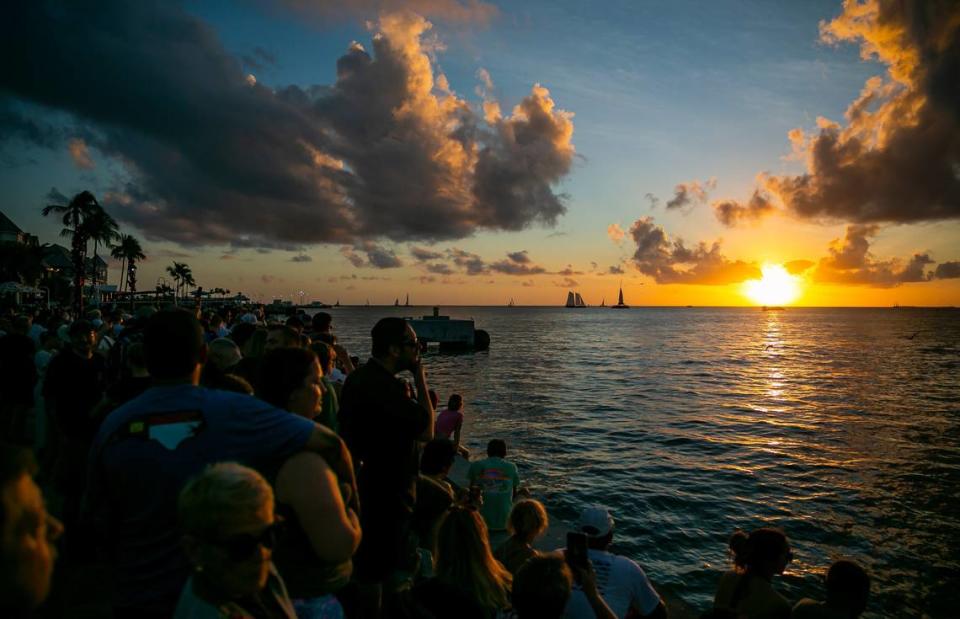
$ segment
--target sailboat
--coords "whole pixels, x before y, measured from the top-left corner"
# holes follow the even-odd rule
[[[578,292],[568,291],[568,294],[566,302],[565,307],[570,308],[580,308],[587,307],[582,297]]]
[[[603,298],[601,303],[600,306],[601,307],[606,307],[605,302],[605,298]]]
[[[512,298],[508,301],[507,307],[513,307],[515,306],[514,299]]]
[[[337,300],[334,307],[340,307],[340,302],[338,298]]]
[[[396,298],[394,305],[395,307],[399,307],[399,298]]]
[[[611,306],[612,309],[625,309],[630,307],[624,303],[623,293],[622,286],[622,282],[619,289],[618,302],[616,305]]]
[[[407,307],[411,306],[410,305],[409,292],[408,294],[407,292],[404,306]]]

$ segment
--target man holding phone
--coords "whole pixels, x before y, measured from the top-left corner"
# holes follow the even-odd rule
[[[616,616],[622,619],[633,613],[643,617],[661,619],[667,616],[664,604],[639,565],[630,559],[610,553],[608,549],[613,540],[614,520],[606,508],[593,506],[584,509],[580,515],[578,531],[568,536],[567,561],[575,568],[585,565],[595,573],[596,587],[603,599]],[[574,588],[564,614],[566,619],[591,619],[596,616],[594,608],[581,585],[577,584]]]

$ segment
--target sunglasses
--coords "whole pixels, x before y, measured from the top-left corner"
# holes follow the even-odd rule
[[[275,547],[282,532],[282,522],[278,521],[265,528],[262,532],[256,535],[252,534],[240,534],[217,540],[208,540],[211,544],[220,548],[230,560],[238,562],[250,558],[260,546],[271,550]]]

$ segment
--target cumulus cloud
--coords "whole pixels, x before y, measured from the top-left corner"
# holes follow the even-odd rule
[[[626,233],[622,228],[619,223],[613,223],[608,226],[607,230],[607,234],[610,239],[617,245],[621,245],[625,237]]]
[[[398,268],[403,266],[402,260],[398,257],[394,251],[383,247],[371,241],[365,241],[352,246],[345,246],[340,249],[341,254],[354,266],[358,268],[367,266],[380,269]],[[365,258],[359,254],[365,254]]]
[[[510,275],[519,275],[523,276],[546,273],[546,269],[544,267],[534,264],[528,255],[526,250],[508,253],[506,259],[494,262],[489,265],[489,270],[495,272]]]
[[[213,29],[178,3],[105,1],[86,6],[15,3],[6,17],[18,26],[0,41],[0,52],[10,60],[0,78],[0,111],[18,105],[16,137],[42,144],[61,139],[56,132],[38,130],[42,120],[70,118],[84,129],[84,143],[120,165],[126,176],[103,200],[117,218],[142,228],[150,237],[192,245],[223,244],[242,236],[248,243],[293,249],[316,243],[353,244],[364,239],[385,238],[397,241],[459,239],[481,230],[520,230],[535,224],[552,225],[565,211],[564,199],[554,188],[570,170],[574,155],[572,114],[557,109],[547,89],[537,84],[514,109],[489,123],[477,106],[453,93],[430,59],[441,47],[426,38],[431,23],[409,11],[381,13],[369,50],[355,42],[338,61],[335,84],[269,88],[248,78],[241,60],[227,51]],[[436,16],[456,5],[467,11],[488,6],[479,2],[423,0],[420,7]],[[289,0],[288,6],[325,10],[341,3]],[[65,113],[53,117],[42,109]]]
[[[621,275],[625,273],[624,268],[620,265],[612,265],[608,267],[608,274]]]
[[[455,271],[448,264],[444,263],[436,263],[432,264],[429,264],[425,267],[428,272],[434,273],[442,275],[452,275]]]
[[[640,272],[653,278],[659,284],[692,284],[719,285],[737,283],[752,279],[759,279],[762,275],[757,265],[737,260],[730,260],[721,254],[719,240],[709,245],[701,241],[694,247],[687,247],[681,238],[671,239],[661,226],[656,225],[650,216],[636,220],[629,232],[637,246],[632,259]]]
[[[859,42],[862,57],[886,64],[886,74],[868,79],[859,97],[846,110],[845,125],[819,118],[817,131],[809,136],[797,129],[789,134],[795,152],[806,158],[806,172],[796,176],[769,176],[763,179],[763,186],[799,217],[862,223],[927,221],[960,217],[960,19],[960,4],[951,1],[897,2],[883,0],[845,1],[842,14],[832,21],[821,23],[821,40],[831,44]]]
[[[90,155],[87,144],[81,138],[71,138],[67,143],[68,151],[74,164],[79,168],[85,170],[90,170],[94,168],[95,164]]]
[[[521,251],[508,253],[507,255],[510,260],[517,263],[524,264],[531,262],[531,260],[526,249]]]
[[[847,226],[844,238],[833,240],[828,249],[828,255],[820,259],[811,275],[813,281],[824,283],[855,285],[862,285],[885,288],[898,286],[903,283],[922,282],[938,278],[948,278],[958,263],[948,262],[940,264],[934,271],[927,271],[926,267],[936,263],[927,252],[915,254],[907,260],[896,259],[879,259],[870,252],[870,241],[879,231],[879,226],[871,224],[856,224]]]
[[[716,218],[724,225],[732,227],[745,222],[756,222],[774,213],[776,209],[769,199],[756,189],[750,199],[745,203],[730,199],[717,201],[712,204]]]
[[[477,275],[487,273],[487,267],[485,262],[480,255],[456,248],[448,249],[448,255],[455,265],[465,271],[467,275]]]
[[[583,273],[582,271],[578,271],[573,269],[572,265],[568,264],[564,269],[557,271],[557,275],[566,276],[582,275]]]
[[[659,198],[653,194],[648,192],[649,193],[645,193],[644,198],[647,200],[649,208],[652,210],[656,209],[659,204]]]
[[[705,204],[708,198],[708,192],[716,187],[716,178],[711,178],[703,183],[697,180],[693,180],[685,183],[680,183],[675,186],[674,195],[665,205],[667,210],[678,210],[689,206],[693,206],[699,204]]]
[[[960,278],[960,261],[953,261],[949,262],[945,262],[937,265],[932,277],[934,279],[951,279]]]
[[[553,282],[555,286],[565,288],[575,288],[579,286],[579,282],[569,277],[565,277],[562,281],[557,282]]]
[[[441,252],[434,251],[424,248],[415,246],[409,249],[411,254],[417,261],[426,261],[440,259],[445,255]]]

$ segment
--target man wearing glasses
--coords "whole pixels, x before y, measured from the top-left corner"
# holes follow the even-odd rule
[[[420,355],[420,346],[413,328],[401,318],[382,318],[372,329],[372,355],[370,361],[349,375],[341,392],[340,424],[342,435],[351,452],[357,472],[361,507],[362,542],[354,559],[354,577],[361,587],[365,616],[378,617],[382,599],[399,585],[397,573],[412,570],[417,544],[411,541],[411,524],[415,505],[419,463],[419,443],[433,439],[434,412]],[[408,370],[414,375],[417,399],[412,401],[404,395],[404,383],[395,375]]]

